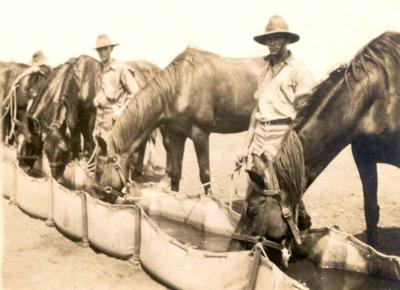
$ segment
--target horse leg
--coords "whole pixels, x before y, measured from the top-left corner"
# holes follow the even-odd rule
[[[211,190],[210,181],[210,175],[209,152],[209,134],[200,129],[195,129],[193,135],[193,140],[199,166],[200,179],[203,184],[208,184],[204,186],[205,194],[212,194]]]
[[[166,163],[165,174],[167,178],[170,178],[171,176],[171,155],[172,149],[170,143],[169,137],[168,136],[169,132],[167,128],[165,126],[161,125],[160,128],[160,133],[161,131],[163,145],[165,149],[166,153]]]
[[[134,166],[133,174],[135,178],[136,178],[142,175],[143,167],[144,166],[143,163],[146,149],[147,141],[144,141],[137,150],[136,153],[137,155],[135,159]]]
[[[353,156],[359,172],[362,184],[364,197],[364,209],[367,228],[367,243],[373,246],[376,246],[378,241],[377,232],[377,226],[379,219],[379,207],[377,197],[377,166],[375,160],[372,158],[371,153],[366,152],[364,144],[352,144],[352,150]]]
[[[175,191],[179,191],[179,187],[181,176],[182,169],[182,165],[184,150],[185,146],[186,136],[185,136],[170,132],[169,137],[169,145],[171,156],[170,154],[171,166],[171,170],[170,174],[171,180],[171,190]]]
[[[71,150],[72,158],[70,159],[78,158],[79,154],[80,151],[81,153],[81,143],[80,134],[78,131],[74,130],[75,131],[71,132]]]
[[[81,131],[83,138],[84,142],[83,143],[83,151],[88,153],[89,155],[93,152],[95,145],[94,139],[92,134],[92,130],[89,129],[91,128],[83,128],[82,133]]]

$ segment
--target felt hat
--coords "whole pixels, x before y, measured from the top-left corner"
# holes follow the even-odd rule
[[[101,34],[97,37],[96,41],[96,45],[95,49],[98,49],[104,47],[111,46],[113,47],[118,45],[117,43],[113,43],[110,37],[106,34]]]
[[[289,31],[288,25],[284,19],[283,17],[276,15],[278,16],[274,16],[270,17],[269,21],[265,29],[265,30],[264,34],[258,35],[254,37],[254,40],[259,43],[263,45],[265,45],[265,41],[270,37],[274,35],[283,35],[290,42],[288,43],[293,43],[299,40],[300,36],[296,34]]]

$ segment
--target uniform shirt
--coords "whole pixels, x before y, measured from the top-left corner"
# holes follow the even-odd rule
[[[110,108],[115,105],[121,106],[139,90],[139,86],[126,65],[122,63],[118,63],[114,60],[112,60],[110,66],[107,68],[103,67],[101,73],[100,89],[94,100],[95,106],[100,106],[104,108]]]
[[[273,66],[272,67],[270,59],[267,55],[267,65],[260,78],[261,81],[254,96],[258,101],[258,106],[259,110],[255,116],[257,120],[264,121],[279,119],[290,118],[295,119],[296,113],[293,104],[296,97],[309,93],[314,85],[314,79],[309,71],[302,62],[295,59],[289,51],[290,55],[287,59]]]

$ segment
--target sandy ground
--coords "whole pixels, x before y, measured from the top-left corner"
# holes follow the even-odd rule
[[[61,235],[56,229],[47,227],[44,222],[27,216],[14,205],[9,205],[5,199],[3,203],[3,237],[2,276],[4,289],[147,289],[163,289],[164,287],[153,280],[145,273],[128,262],[109,257],[90,248],[84,248]],[[313,227],[336,225],[361,239],[365,238],[364,232],[365,226],[363,208],[363,200],[360,180],[351,155],[350,148],[346,148],[329,166],[308,190],[304,198],[306,206],[313,220]],[[387,165],[380,165],[378,170],[379,178],[379,202],[381,209],[381,217],[379,225],[379,249],[388,254],[400,255],[400,205],[398,192],[400,187],[400,169]],[[226,198],[232,190],[232,183],[225,177],[233,168],[237,151],[243,143],[245,134],[211,135],[211,170],[213,178],[213,193]],[[202,191],[195,187],[200,185],[197,163],[192,143],[187,141],[183,167],[183,177],[180,190]],[[240,195],[244,193],[246,181],[245,173],[241,173],[237,183]],[[165,155],[160,153],[159,160]]]

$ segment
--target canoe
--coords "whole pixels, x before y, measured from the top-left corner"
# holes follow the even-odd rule
[[[366,244],[345,232],[337,228],[328,227],[330,228],[313,229],[303,237],[303,243],[297,250],[303,253],[319,267],[325,269],[338,269],[371,275],[377,277],[382,277],[388,279],[400,281],[400,257],[391,255],[386,255],[376,250],[372,247]]]
[[[53,216],[54,222],[58,229],[65,235],[72,239],[87,243],[87,223],[86,210],[85,195],[82,191],[74,190],[70,190],[57,182],[54,179],[52,183],[53,189]]]
[[[16,191],[17,181],[16,182],[17,176],[16,168],[17,160],[17,151],[15,147],[9,145],[1,144],[0,149],[0,173],[1,177],[0,186],[0,193],[11,200],[15,199],[15,195]]]
[[[52,220],[53,209],[52,200],[53,197],[52,192],[52,177],[35,177],[28,175],[25,171],[18,167],[17,168],[17,177],[16,200],[17,205],[25,212],[30,215],[34,217],[50,221]]]
[[[261,254],[259,266],[254,267],[258,251],[249,251],[231,252],[202,249],[188,241],[175,238],[156,223],[156,216],[191,226],[199,231],[229,238],[240,216],[217,198],[202,195],[190,196],[170,192],[153,187],[142,188],[140,198],[135,205],[113,205],[100,201],[81,191],[72,191],[60,185],[49,177],[37,178],[28,175],[17,167],[17,205],[30,215],[44,219],[54,218],[54,222],[61,233],[76,240],[89,241],[92,246],[109,255],[124,259],[139,259],[144,268],[160,281],[173,288],[180,289],[245,289],[249,284],[249,278],[251,270],[256,268],[256,277],[254,289],[309,289],[284,273],[269,260],[267,256]],[[312,229],[303,236],[304,242],[298,250],[321,267],[348,270],[392,279],[400,281],[400,257],[384,255],[353,237],[335,228]]]
[[[144,199],[138,203],[141,208],[140,237],[140,261],[144,268],[164,284],[176,289],[247,289],[250,273],[254,266],[254,255],[253,251],[227,252],[216,252],[197,249],[193,246],[178,240],[170,236],[154,222],[148,214],[162,216],[172,219],[178,222],[184,222],[201,230],[229,237],[238,221],[238,214],[232,211],[222,202],[212,197],[202,196],[188,198],[170,193],[171,197],[150,198],[161,193],[154,193],[154,189],[143,189]],[[309,289],[284,273],[264,255],[257,268],[257,277],[254,289]]]
[[[131,205],[114,205],[100,201],[85,193],[87,216],[88,238],[89,242],[92,246],[109,255],[123,259],[128,259],[135,255],[139,249],[140,237],[138,233],[139,231],[140,212],[138,207]]]

